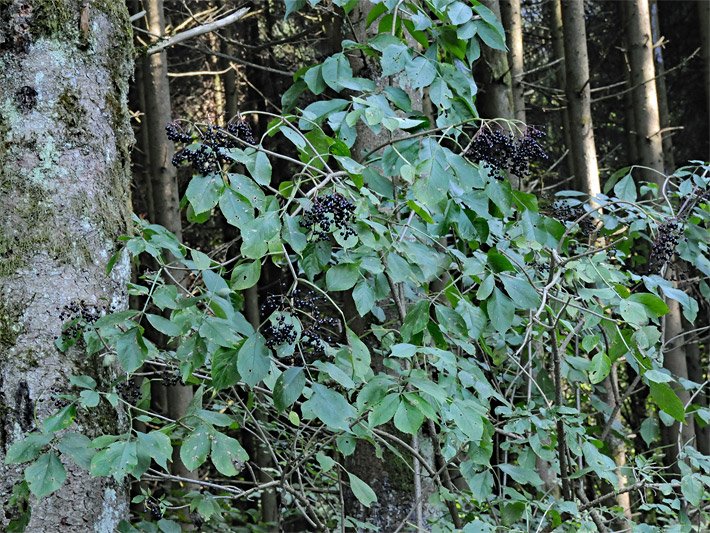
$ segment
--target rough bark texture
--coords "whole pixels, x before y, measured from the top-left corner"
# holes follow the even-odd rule
[[[508,49],[509,47],[508,59],[510,66],[514,112],[515,119],[525,122],[526,118],[523,81],[524,65],[523,40],[523,28],[521,14],[521,0],[502,0],[500,5],[502,18],[506,33]]]
[[[654,63],[652,47],[653,43],[651,30],[649,6],[648,0],[634,0],[625,4],[628,15],[629,58],[632,90],[640,164],[656,171],[649,171],[643,176],[649,181],[662,185],[664,179],[662,174],[664,169],[662,141],[660,131],[660,122]]]
[[[515,117],[513,99],[511,74],[506,52],[483,46],[481,52],[481,58],[475,71],[475,78],[479,88],[476,105],[480,116],[484,118],[502,118],[511,119]],[[492,11],[500,21],[501,18],[500,5],[498,0],[483,0],[482,3]]]
[[[589,68],[586,31],[584,17],[584,0],[564,0],[561,4],[562,12],[565,55],[566,88],[567,104],[569,112],[570,134],[572,143],[571,148],[576,180],[581,189],[590,196],[594,196],[600,192],[600,185],[591,111]]]
[[[7,503],[13,486],[21,481],[24,465],[3,465],[7,448],[34,428],[55,410],[50,387],[69,392],[68,375],[91,374],[105,391],[114,373],[98,357],[87,358],[79,349],[62,354],[54,348],[54,339],[62,332],[62,307],[81,300],[94,306],[124,308],[128,300],[124,288],[130,274],[127,260],[118,261],[109,278],[104,269],[115,248],[115,239],[126,231],[130,220],[129,155],[132,139],[126,104],[128,80],[132,69],[132,35],[124,3],[97,1],[85,5],[81,0],[23,1],[0,0],[0,147],[0,316],[0,498],[5,512],[0,517],[0,530],[7,530],[9,520],[17,517]],[[113,532],[127,509],[126,488],[107,478],[93,478],[70,460],[64,460],[68,479],[58,491],[39,502],[32,496],[29,502],[30,517],[26,532]],[[122,422],[111,407],[93,409],[89,417],[80,409],[75,430],[90,435],[118,432]]]

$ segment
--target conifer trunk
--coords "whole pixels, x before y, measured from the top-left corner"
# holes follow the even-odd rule
[[[509,49],[508,58],[510,67],[514,113],[515,118],[522,122],[526,122],[526,117],[523,81],[524,65],[523,40],[523,28],[521,14],[521,0],[502,0],[500,5],[503,24],[505,28],[507,36],[507,44]]]

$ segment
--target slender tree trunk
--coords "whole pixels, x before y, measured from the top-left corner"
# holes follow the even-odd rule
[[[8,447],[31,431],[56,410],[51,395],[70,391],[69,375],[92,375],[101,390],[109,390],[115,369],[103,366],[101,357],[89,357],[78,347],[61,354],[54,348],[54,339],[62,333],[64,307],[74,303],[119,309],[126,308],[130,265],[124,256],[107,277],[105,267],[115,250],[116,238],[127,231],[130,220],[130,148],[133,141],[127,109],[128,82],[132,68],[132,34],[124,3],[97,3],[84,6],[80,0],[56,0],[51,7],[64,15],[58,19],[52,11],[34,9],[34,3],[17,0],[0,2],[0,103],[0,206],[0,362],[0,500],[4,512],[0,516],[0,530],[8,531],[21,510],[7,504],[14,486],[22,482],[23,466],[3,464]],[[126,487],[108,478],[92,478],[88,472],[61,457],[68,476],[61,489],[41,500],[29,497],[27,532],[65,533],[114,530],[128,509]],[[107,404],[89,416],[79,409],[75,429],[87,435],[114,434],[126,429],[114,409]]]
[[[567,104],[569,110],[570,132],[572,143],[571,148],[576,180],[582,190],[592,197],[600,193],[600,185],[591,111],[589,67],[584,16],[584,0],[563,0],[561,4],[562,11],[565,57],[566,86]]]
[[[652,48],[653,43],[651,29],[649,5],[648,0],[633,0],[625,4],[628,16],[627,32],[629,43],[629,54],[631,81],[639,156],[641,165],[653,169],[644,174],[647,180],[662,186],[664,180],[663,173],[664,169],[662,141],[660,131],[660,119]]]
[[[616,473],[620,487],[624,487],[628,485],[628,479],[624,471],[627,460],[625,443],[612,432],[610,432],[607,438],[608,444],[612,452],[614,461],[616,465],[615,473]],[[618,379],[615,363],[610,373],[605,380],[604,384],[606,395],[606,403],[612,411],[616,409],[620,397]],[[616,495],[617,505],[621,508],[626,519],[630,521],[632,518],[630,494],[627,492]],[[616,420],[621,424],[621,414],[617,411]],[[620,530],[626,525],[622,523],[619,528]]]
[[[552,0],[549,4],[549,13],[551,24],[551,33],[553,49],[553,60],[562,60],[560,64],[555,67],[557,87],[562,90],[566,90],[565,59],[563,28],[560,0]],[[572,143],[570,132],[569,105],[565,105],[562,115],[562,130],[564,141],[564,148],[569,152],[565,159],[563,168],[567,172],[560,172],[564,176],[574,174],[574,162],[571,149]]]
[[[671,126],[664,65],[662,47],[659,45],[654,48],[653,53],[656,71],[658,77],[656,81],[658,96],[660,127],[664,130]],[[671,132],[667,131],[661,134],[662,140],[662,147],[666,174],[674,171],[675,162]],[[657,0],[651,0],[650,8],[651,12],[651,22],[653,43],[657,43],[662,39],[658,10],[658,5]]]
[[[525,122],[526,118],[523,81],[524,65],[523,40],[523,28],[521,16],[521,0],[502,0],[500,6],[503,24],[506,31],[509,50],[508,57],[508,61],[510,66],[514,115],[517,120]]]
[[[704,367],[700,346],[698,340],[693,340],[686,345],[688,374],[690,380],[700,384],[704,383],[708,378],[708,369],[706,364]],[[706,455],[710,455],[710,425],[700,426],[698,423],[695,428],[696,436],[696,448],[702,453]],[[707,387],[695,397],[694,402],[702,407],[708,408],[708,398]],[[685,321],[683,321],[683,325],[686,331],[691,330],[693,326]],[[695,326],[700,327],[702,324]],[[704,321],[706,325],[708,321]]]
[[[680,305],[676,300],[667,299],[666,303],[670,309],[669,313],[665,316],[665,333],[664,338],[668,344],[664,353],[663,365],[677,378],[688,379],[689,375],[686,357],[685,341],[683,337],[679,337],[684,331]],[[688,443],[695,445],[694,439],[695,435],[693,415],[687,417],[682,427],[677,421],[670,426],[662,426],[662,441],[665,447],[667,464],[673,467],[674,471],[679,472],[677,464],[679,448]],[[681,386],[675,386],[674,389],[684,406],[688,405],[690,400],[690,393]]]
[[[151,220],[165,227],[176,235],[177,239],[182,241],[182,230],[176,169],[171,161],[175,151],[174,144],[166,137],[165,126],[173,119],[172,114],[168,72],[167,54],[163,51],[149,56],[146,62],[145,82],[148,84],[146,90],[146,114],[148,133],[153,201],[154,211],[151,215]],[[193,386],[177,385],[166,388],[167,415],[173,419],[179,419],[184,415],[193,396]],[[143,3],[146,11],[148,31],[154,36],[164,36],[165,30],[163,0],[148,0]],[[175,475],[196,479],[197,473],[186,470],[179,457],[179,450],[176,446],[173,456],[172,470]],[[182,277],[177,275],[178,282]]]
[[[515,117],[513,98],[511,73],[506,53],[483,45],[481,52],[481,58],[476,69],[476,79],[479,86],[479,92],[477,96],[477,106],[480,116],[487,118],[502,118],[511,119]],[[481,3],[488,7],[500,20],[501,16],[499,0],[484,0]]]

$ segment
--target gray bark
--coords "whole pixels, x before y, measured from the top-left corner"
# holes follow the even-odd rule
[[[513,99],[511,74],[507,54],[503,52],[483,45],[481,52],[480,66],[476,70],[475,77],[479,87],[479,92],[477,96],[477,109],[482,118],[503,118],[510,119],[515,118]],[[480,2],[490,9],[500,21],[501,17],[499,0],[484,0]]]
[[[549,5],[551,26],[551,31],[553,51],[553,60],[562,59],[561,64],[555,67],[557,87],[562,90],[566,88],[564,40],[561,7],[560,0],[552,0]],[[569,107],[565,105],[562,111],[562,122],[564,145],[568,152],[564,162],[564,169],[569,176],[574,173],[574,163],[571,150],[572,143],[570,132]],[[561,170],[560,174],[565,175]]]
[[[525,123],[526,117],[523,81],[524,65],[523,40],[523,28],[521,14],[521,0],[502,0],[500,5],[502,20],[507,36],[507,43],[509,48],[508,57],[511,75],[512,95],[515,119]]]
[[[653,45],[648,0],[633,0],[625,5],[628,16],[628,26],[629,54],[631,81],[636,127],[640,164],[649,168],[644,177],[649,181],[662,185],[664,180],[663,175],[664,167],[662,142],[660,132],[660,121],[652,46]]]
[[[572,143],[570,148],[572,155],[576,180],[582,190],[592,197],[600,193],[600,185],[591,111],[589,67],[584,16],[584,0],[562,0],[561,7],[564,39],[567,105],[569,112],[570,134]]]
[[[91,305],[121,309],[128,303],[125,287],[131,269],[125,257],[117,263],[109,277],[104,270],[115,249],[115,239],[126,232],[130,219],[130,148],[133,140],[127,109],[127,86],[132,68],[132,35],[124,3],[96,2],[84,7],[80,0],[56,0],[50,9],[37,9],[35,3],[14,0],[0,3],[0,128],[0,298],[0,498],[5,512],[0,515],[0,529],[5,530],[15,511],[6,504],[14,485],[21,481],[24,465],[4,465],[7,447],[31,431],[55,410],[50,388],[73,393],[67,376],[85,374],[95,377],[100,389],[107,390],[114,376],[111,366],[104,367],[100,358],[89,358],[78,348],[62,354],[54,348],[54,338],[62,333],[63,319],[59,317],[65,305],[82,300]],[[62,458],[68,477],[61,489],[41,501],[29,498],[31,516],[26,532],[112,532],[127,510],[126,487],[106,478],[93,478],[70,460]],[[90,436],[124,430],[115,410],[107,405],[87,413],[80,409],[74,429]]]
[[[662,46],[656,46],[653,51],[655,66],[658,77],[656,80],[657,88],[660,125],[663,130],[670,127],[670,114],[668,104],[668,100]],[[662,146],[665,168],[666,172],[673,172],[675,165],[672,140],[670,132],[665,132],[661,134],[662,138]],[[652,0],[650,5],[651,13],[651,22],[653,42],[657,43],[662,39],[657,0]]]

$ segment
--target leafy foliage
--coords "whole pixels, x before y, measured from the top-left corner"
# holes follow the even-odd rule
[[[40,498],[56,490],[67,476],[62,461],[70,460],[95,475],[124,479],[168,475],[174,446],[187,469],[214,469],[222,478],[246,479],[246,434],[258,439],[274,459],[271,473],[284,499],[289,497],[318,529],[336,528],[340,520],[338,486],[345,483],[362,506],[374,506],[378,496],[364,480],[347,470],[345,459],[364,443],[374,444],[377,456],[391,449],[409,465],[418,461],[402,443],[414,436],[434,441],[437,460],[456,470],[463,482],[455,487],[435,478],[431,518],[440,532],[450,530],[455,516],[470,532],[493,528],[501,518],[507,526],[593,528],[591,510],[609,519],[619,516],[610,498],[588,506],[567,490],[581,481],[597,496],[637,483],[649,501],[643,507],[645,519],[661,524],[689,521],[692,514],[706,518],[710,460],[680,442],[680,482],[659,475],[658,422],[654,413],[640,430],[650,449],[636,455],[622,474],[605,436],[627,437],[610,416],[604,384],[621,371],[647,384],[661,424],[710,421],[708,409],[679,400],[679,389],[695,393],[702,385],[680,380],[664,368],[663,318],[673,300],[691,323],[698,311],[695,289],[641,267],[654,234],[682,212],[684,239],[672,248],[678,256],[709,277],[707,180],[709,166],[697,162],[668,177],[667,199],[641,197],[632,171],[594,199],[561,195],[578,213],[572,220],[539,206],[536,196],[515,189],[488,166],[466,156],[476,128],[504,128],[513,138],[526,131],[524,124],[478,118],[472,67],[484,46],[505,50],[503,27],[483,4],[443,0],[431,2],[384,2],[373,4],[366,21],[378,31],[362,42],[344,41],[342,51],[296,74],[294,90],[283,96],[284,115],[274,116],[260,139],[245,141],[227,129],[206,139],[207,127],[193,124],[182,160],[197,164],[184,198],[192,222],[221,216],[239,232],[238,254],[228,257],[189,248],[163,227],[135,218],[134,233],[123,238],[124,252],[135,258],[148,255],[157,266],[129,290],[142,301],[141,308],[104,316],[81,331],[89,356],[117,362],[127,376],[150,369],[173,369],[198,391],[185,418],[174,421],[151,411],[147,378],[135,398],[79,375],[70,404],[8,451],[7,463],[27,463],[25,476],[30,492]],[[314,330],[305,313],[276,311],[248,321],[244,305],[250,287],[265,287],[264,279],[277,280],[270,290],[280,298],[293,299],[295,290],[319,294],[318,312],[333,318],[325,334]],[[89,439],[66,431],[77,416],[107,403],[150,427]],[[217,524],[231,513],[223,497],[236,501],[266,489],[224,482],[184,495],[192,511]],[[392,83],[384,87],[352,71],[351,58],[358,54]],[[411,98],[425,88],[434,113],[427,116]],[[286,323],[291,335],[270,343],[273,325]],[[275,136],[291,143],[289,154],[269,150]],[[149,339],[151,330],[170,339],[164,349]],[[382,141],[379,146],[363,145],[364,131]],[[161,531],[179,527],[175,521],[160,518]],[[298,2],[287,2],[287,14],[306,7]],[[291,175],[274,177],[277,160]],[[547,479],[556,476],[562,481],[562,495]],[[299,109],[300,93],[308,92],[309,104]],[[347,14],[356,3],[335,1]],[[191,278],[182,284],[173,281],[186,270]],[[493,458],[493,439],[505,453]],[[708,297],[705,281],[697,286]]]

